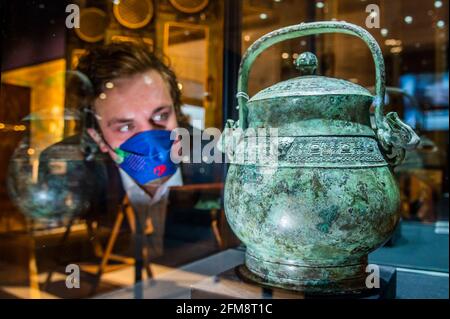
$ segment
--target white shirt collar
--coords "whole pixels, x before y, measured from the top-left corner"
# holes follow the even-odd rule
[[[119,169],[125,191],[129,197],[132,202],[138,198],[142,200],[150,200],[149,204],[153,204],[157,202],[166,194],[169,187],[174,186],[178,186],[183,185],[181,170],[179,167],[174,174],[165,182],[159,186],[155,193],[153,197],[143,190],[125,171],[120,168]]]

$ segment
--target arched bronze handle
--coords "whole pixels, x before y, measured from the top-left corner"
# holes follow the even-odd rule
[[[237,94],[239,109],[239,126],[243,129],[247,128],[247,117],[248,83],[249,74],[253,64],[256,59],[264,50],[277,43],[287,40],[304,36],[327,33],[341,33],[353,35],[359,37],[367,44],[371,51],[374,61],[376,74],[375,93],[376,95],[374,100],[375,108],[375,117],[378,128],[382,128],[384,124],[383,119],[383,114],[385,87],[385,71],[384,62],[381,50],[376,41],[370,33],[364,29],[356,25],[344,22],[332,21],[320,21],[322,22],[303,23],[279,29],[271,32],[265,35],[253,43],[246,52],[241,62],[240,66],[238,84],[238,94]]]

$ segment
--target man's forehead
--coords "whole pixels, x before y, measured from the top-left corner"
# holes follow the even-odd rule
[[[131,77],[118,79],[114,81],[106,82],[104,90],[95,101],[95,107],[98,112],[110,110],[111,112],[124,111],[127,109],[130,111],[149,110],[165,105],[171,105],[172,101],[169,89],[162,77],[157,71],[149,71]]]
[[[159,72],[152,70],[142,73],[140,73],[129,77],[121,78],[116,79],[110,82],[111,89],[119,93],[135,93],[136,90],[138,93],[145,94],[168,93],[168,85]],[[105,90],[108,90],[106,83],[105,85]]]

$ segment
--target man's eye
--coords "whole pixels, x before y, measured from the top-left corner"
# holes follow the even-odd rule
[[[163,113],[155,115],[152,119],[153,119],[153,121],[157,122],[166,121],[168,119],[169,115],[169,113]]]
[[[130,125],[123,125],[125,126],[121,126],[119,129],[120,132],[130,132],[128,131],[132,130],[132,126]]]

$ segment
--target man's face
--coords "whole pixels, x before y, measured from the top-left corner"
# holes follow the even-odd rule
[[[98,122],[105,141],[114,149],[118,147],[129,138],[140,132],[151,130],[174,130],[178,125],[172,99],[169,90],[169,86],[158,72],[154,71],[149,71],[144,73],[127,78],[118,79],[105,84],[104,93],[97,97],[94,104],[95,111]],[[103,152],[109,152],[112,157],[114,156],[113,152],[103,143],[99,143],[100,147]]]

